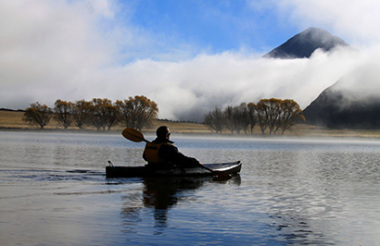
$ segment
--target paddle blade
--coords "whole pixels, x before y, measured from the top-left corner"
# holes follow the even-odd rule
[[[129,128],[125,128],[122,133],[123,136],[129,140],[135,142],[140,142],[144,141],[147,142],[147,140],[145,140],[143,134],[139,131],[135,129]]]

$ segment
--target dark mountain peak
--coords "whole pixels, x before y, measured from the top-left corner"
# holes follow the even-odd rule
[[[379,128],[380,124],[380,65],[376,64],[370,64],[356,69],[344,76],[334,84],[322,92],[303,112],[307,123],[325,126],[333,128]]]
[[[348,44],[344,41],[338,37],[333,35],[326,31],[320,28],[310,27],[304,31],[294,36],[287,41],[281,45],[277,47],[263,57],[272,58],[280,58],[284,59],[299,58],[309,58],[314,51],[319,48],[325,51],[329,51],[339,46],[348,46]]]

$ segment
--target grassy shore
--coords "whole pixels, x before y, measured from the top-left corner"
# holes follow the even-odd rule
[[[154,120],[151,125],[152,126],[142,129],[146,132],[152,132],[156,130],[159,126],[163,125],[167,125],[173,132],[186,133],[207,134],[211,134],[212,132],[206,125],[198,123],[184,122],[179,122],[164,120]],[[14,111],[4,111],[0,110],[0,129],[19,130],[28,130],[39,129],[39,126],[31,126],[26,123],[23,119],[24,112]],[[64,130],[62,126],[61,126],[52,118],[47,126],[44,127],[44,130]],[[110,132],[121,132],[125,127],[121,125],[116,126],[112,127]],[[83,128],[83,131],[96,131],[96,128],[87,126]],[[70,131],[79,131],[78,127],[71,126],[67,129]]]
[[[285,136],[302,137],[351,137],[374,138],[380,138],[380,130],[356,130],[342,129],[336,130],[320,128],[315,126],[304,124],[297,124],[285,133]],[[154,132],[159,126],[164,125],[168,126],[173,133],[190,134],[215,134],[215,132],[211,130],[204,124],[188,122],[178,122],[163,120],[154,120],[151,126],[143,129],[144,132]],[[0,130],[29,130],[40,129],[36,126],[31,126],[22,120],[23,116],[23,112],[15,111],[0,111]],[[64,130],[53,118],[48,125],[43,129],[48,130]],[[69,127],[68,131],[83,131],[94,132],[97,130],[92,127],[86,127],[82,130],[80,130],[76,127]],[[110,132],[113,133],[120,133],[124,128],[124,126],[120,125],[112,128]],[[257,126],[254,132],[254,136],[262,136]],[[230,135],[229,131],[225,131],[223,135]],[[244,136],[244,133],[240,135]]]

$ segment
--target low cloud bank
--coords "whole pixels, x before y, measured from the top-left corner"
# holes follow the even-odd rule
[[[193,47],[175,46],[176,42],[168,43],[163,53],[167,54],[166,61],[145,59],[131,61],[134,52],[143,50],[148,54],[155,50],[157,55],[156,39],[149,33],[129,24],[127,20],[121,23],[117,14],[117,1],[41,1],[37,3],[14,1],[5,1],[0,4],[0,48],[0,107],[15,109],[24,109],[35,101],[52,106],[57,99],[74,101],[84,99],[89,100],[96,97],[115,100],[137,95],[143,95],[155,101],[160,108],[159,117],[176,120],[202,120],[204,114],[216,106],[237,105],[243,102],[255,102],[263,98],[295,99],[304,109],[324,90],[345,75],[359,67],[380,59],[379,49],[359,50],[339,49],[327,54],[317,50],[310,59],[298,59],[286,60],[261,58],[263,54],[256,54],[252,51],[243,50],[218,54],[203,54],[188,56],[184,53]],[[307,5],[299,5],[299,0],[290,1],[301,8],[294,10],[293,15],[298,16],[309,11],[302,8]],[[376,75],[370,84],[367,88],[379,83]],[[177,59],[171,59],[173,54],[177,54]],[[365,72],[370,78],[371,72]]]
[[[263,98],[295,99],[303,109],[307,106],[325,89],[333,84],[343,76],[362,64],[365,59],[364,55],[351,49],[340,49],[328,54],[317,50],[310,59],[294,59],[290,60],[274,59],[266,59],[259,56],[252,56],[230,53],[210,56],[206,55],[201,55],[191,60],[180,62],[158,62],[150,60],[144,60],[129,64],[123,67],[109,69],[107,72],[101,71],[92,81],[91,85],[86,85],[86,97],[97,95],[114,99],[122,98],[135,95],[144,95],[157,102],[160,109],[159,117],[177,120],[202,120],[204,114],[216,106],[224,107],[228,105],[237,105],[243,102],[256,102]]]
[[[5,72],[14,79],[12,83],[2,86],[0,105],[12,108],[26,108],[31,102],[38,101],[51,105],[58,99],[76,101],[84,98],[88,100],[95,97],[108,98],[112,100],[122,99],[137,95],[144,95],[153,100],[158,104],[160,110],[159,117],[176,120],[202,120],[204,114],[216,106],[237,105],[243,102],[256,102],[260,99],[267,98],[293,99],[299,103],[301,108],[305,108],[325,89],[356,68],[363,65],[366,61],[366,56],[359,52],[348,49],[340,49],[328,54],[318,50],[308,59],[268,59],[253,55],[252,56],[232,53],[225,53],[218,55],[200,55],[193,59],[180,62],[164,62],[148,60],[135,61],[124,66],[106,67],[78,67],[55,73],[41,69],[25,74],[18,70],[14,71],[15,75]]]

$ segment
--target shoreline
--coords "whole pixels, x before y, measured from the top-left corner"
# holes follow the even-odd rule
[[[210,129],[205,125],[201,123],[187,122],[174,121],[157,119],[153,121],[150,127],[143,128],[142,132],[146,134],[154,134],[157,128],[162,125],[167,125],[171,130],[175,134],[191,135],[210,136],[235,137],[260,138],[282,138],[286,137],[297,138],[303,138],[307,137],[312,138],[316,137],[323,138],[355,138],[380,139],[380,129],[329,129],[307,124],[297,124],[287,131],[286,131],[284,135],[262,135],[257,125],[254,130],[254,134],[248,133],[232,134],[226,130],[221,134],[218,134]],[[52,119],[48,125],[43,129],[33,126],[28,125],[22,120],[23,112],[15,111],[0,111],[0,131],[23,131],[46,132],[77,133],[115,134],[120,134],[125,127],[120,125],[115,126],[108,131],[98,130],[93,127],[86,127],[82,129],[72,126],[65,130],[63,127],[59,126],[57,122]]]
[[[343,139],[365,139],[380,140],[380,131],[374,130],[376,132],[369,132],[365,129],[363,133],[362,130],[324,130],[299,134],[301,133],[294,134],[290,133],[282,135],[273,135],[251,134],[230,134],[228,133],[218,134],[214,132],[179,131],[174,131],[174,134],[178,136],[182,135],[185,136],[217,137],[244,138],[269,139],[316,139],[326,139],[330,138]],[[46,129],[13,127],[4,127],[0,126],[0,132],[38,132],[42,133],[83,134],[93,134],[116,135],[121,135],[122,129],[116,129],[108,131],[99,131],[91,129],[67,129],[67,130],[56,128],[46,128]],[[144,129],[141,133],[149,135],[154,135],[155,131],[154,129]]]

